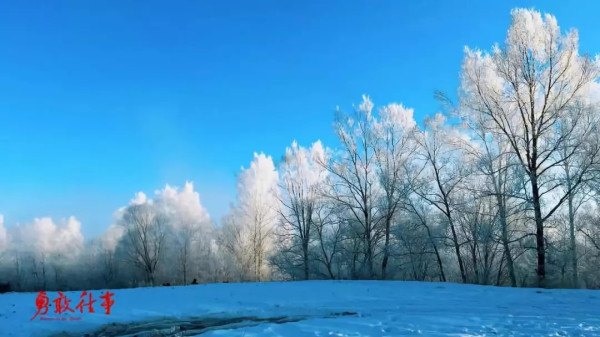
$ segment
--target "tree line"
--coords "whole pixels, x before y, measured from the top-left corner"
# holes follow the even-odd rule
[[[599,60],[578,52],[578,31],[562,32],[555,18],[532,10],[516,9],[511,12],[511,22],[505,42],[487,51],[465,48],[456,103],[440,92],[435,95],[443,110],[417,124],[413,110],[396,103],[377,108],[367,95],[352,112],[336,111],[334,130],[340,145],[330,149],[318,141],[305,148],[294,141],[277,164],[265,154],[255,154],[250,166],[239,173],[237,199],[217,226],[203,212],[198,199],[182,199],[174,190],[154,200],[139,198],[117,212],[115,225],[101,238],[80,244],[76,257],[59,250],[7,246],[0,261],[3,280],[19,290],[114,287],[169,284],[189,284],[191,279],[210,282],[328,279],[369,279],[455,282],[518,287],[600,287],[599,259],[600,255],[600,139],[597,131],[600,120]]]

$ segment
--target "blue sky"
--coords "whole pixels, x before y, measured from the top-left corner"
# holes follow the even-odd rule
[[[435,89],[455,95],[464,46],[487,48],[504,39],[512,7],[531,7],[554,14],[563,29],[574,27],[580,31],[581,51],[600,53],[597,16],[600,5],[593,1],[579,5],[566,1],[509,2],[473,1],[237,1],[2,1],[0,7],[0,209],[7,225],[31,221],[34,217],[51,216],[56,219],[75,215],[82,223],[82,232],[88,237],[98,235],[111,223],[113,212],[142,190],[149,195],[166,184],[180,186],[192,180],[211,216],[218,219],[235,197],[235,176],[242,165],[248,166],[254,152],[265,152],[278,160],[294,138],[303,146],[321,138],[325,145],[336,145],[332,130],[333,110],[338,105],[347,110],[366,93],[379,105],[398,101],[414,109],[418,120],[439,110],[432,94]]]

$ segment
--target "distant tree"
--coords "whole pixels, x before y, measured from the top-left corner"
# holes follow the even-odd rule
[[[233,255],[244,276],[246,276],[246,259],[250,257],[251,265],[252,279],[256,281],[265,280],[270,273],[268,261],[272,253],[273,231],[278,220],[279,208],[278,186],[278,173],[270,156],[255,153],[249,168],[243,169],[238,178],[238,201],[232,208],[229,215],[225,218],[226,222],[222,231],[221,241],[229,252]]]
[[[229,214],[225,215],[223,219],[218,241],[221,246],[228,255],[222,257],[227,260],[228,270],[226,273],[229,277],[234,277],[242,281],[247,281],[252,279],[251,271],[253,264],[253,257],[250,253],[251,247],[245,230],[245,226],[240,222],[240,218],[235,213],[235,209],[231,209]]]
[[[177,255],[177,259],[179,263],[183,284],[187,284],[187,279],[190,272],[190,266],[194,251],[194,247],[198,242],[199,229],[192,224],[183,224],[181,227],[176,229],[175,234],[178,254]]]
[[[123,215],[122,224],[126,230],[126,236],[129,244],[128,249],[129,259],[132,263],[143,271],[146,280],[150,285],[154,285],[155,279],[155,275],[164,247],[166,232],[167,218],[158,212],[148,203],[128,206]]]
[[[280,182],[281,198],[281,206],[280,211],[281,223],[278,231],[281,247],[291,259],[288,264],[294,267],[301,265],[303,279],[308,280],[310,275],[310,269],[311,245],[315,236],[316,226],[318,219],[318,212],[325,200],[322,196],[322,186],[327,176],[327,171],[317,163],[324,161],[324,150],[320,142],[316,142],[308,149],[299,146],[294,141],[291,147],[287,148],[284,160],[281,166],[281,178]]]

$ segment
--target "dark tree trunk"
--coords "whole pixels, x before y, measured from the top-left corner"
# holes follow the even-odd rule
[[[546,288],[545,255],[544,228],[542,215],[541,211],[539,187],[536,174],[532,172],[531,177],[532,194],[536,228],[536,239],[537,261],[537,267],[536,271],[537,275],[537,286],[541,288]]]
[[[512,288],[517,286],[516,279],[514,271],[514,265],[512,257],[510,250],[508,234],[507,221],[506,210],[503,198],[499,193],[497,196],[499,206],[500,220],[502,230],[501,239],[507,266],[511,284]]]
[[[381,277],[384,281],[387,277],[387,269],[389,254],[390,231],[391,223],[391,218],[387,216],[386,220],[385,229],[385,238],[384,255],[382,263],[382,277]]]
[[[303,266],[304,280],[309,280],[309,271],[308,246],[308,242],[307,238],[305,238],[303,244],[302,242],[303,256]]]
[[[457,255],[457,258],[461,275],[461,278],[463,283],[467,283],[466,276],[462,259],[460,251],[460,248],[456,232],[450,213],[449,207],[446,202],[447,218],[448,218],[452,234],[453,241],[456,255]]]

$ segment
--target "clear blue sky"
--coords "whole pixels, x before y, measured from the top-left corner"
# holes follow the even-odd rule
[[[187,179],[193,181],[212,217],[219,219],[235,196],[235,174],[251,161],[253,152],[263,151],[278,160],[294,138],[303,146],[321,138],[327,146],[335,143],[331,126],[335,105],[348,109],[366,92],[378,105],[397,101],[416,109],[417,120],[438,110],[431,92],[438,89],[455,95],[464,45],[486,48],[504,39],[512,7],[532,7],[556,15],[561,28],[579,28],[582,51],[599,52],[598,15],[600,7],[595,0],[580,5],[567,1],[509,2],[473,1],[239,1],[1,1],[0,12],[0,214],[4,214],[6,225],[30,221],[35,217],[48,216],[59,218],[75,215],[81,221],[86,237],[98,235],[111,223],[113,210],[127,203],[138,190],[150,194],[167,183],[181,187]]]

